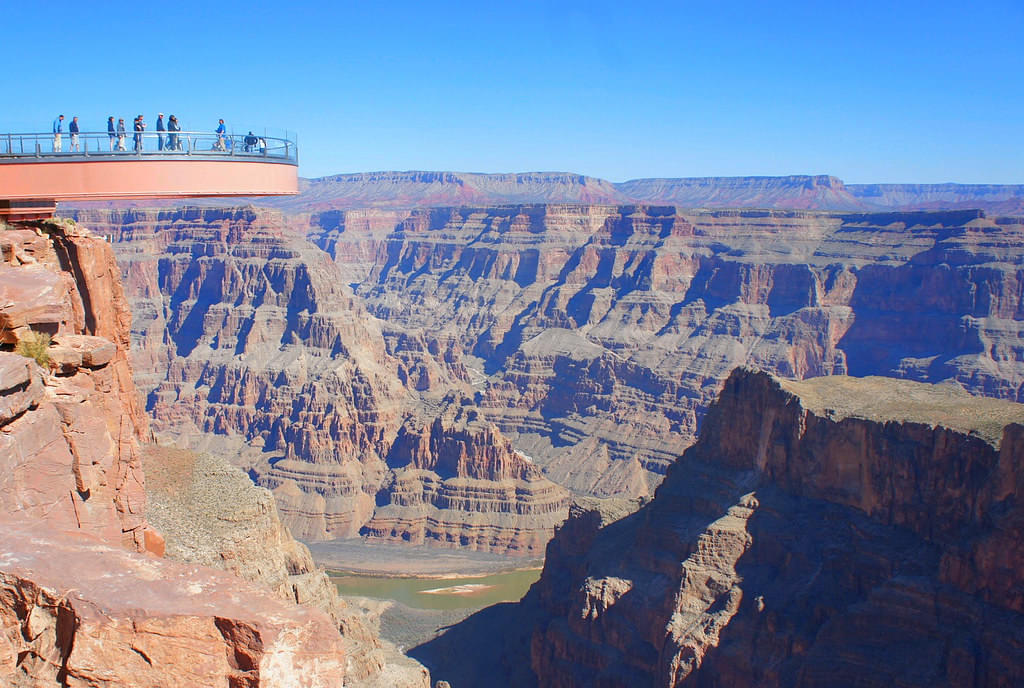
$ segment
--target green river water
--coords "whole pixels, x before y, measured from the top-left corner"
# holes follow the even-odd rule
[[[445,610],[480,608],[501,602],[518,601],[540,576],[540,568],[505,572],[473,577],[429,578],[401,577],[403,578],[344,574],[333,572],[329,575],[341,594],[397,601],[409,607],[420,609]]]

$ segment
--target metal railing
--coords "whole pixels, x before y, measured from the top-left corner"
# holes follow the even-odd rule
[[[0,163],[85,158],[126,159],[145,157],[226,158],[261,159],[271,162],[297,163],[297,142],[295,137],[284,138],[252,134],[219,134],[207,131],[143,132],[81,132],[76,135],[64,131],[59,137],[52,133],[0,134]]]

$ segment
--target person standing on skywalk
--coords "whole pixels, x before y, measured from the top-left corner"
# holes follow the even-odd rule
[[[64,115],[60,114],[53,122],[53,152],[62,152],[62,136]]]

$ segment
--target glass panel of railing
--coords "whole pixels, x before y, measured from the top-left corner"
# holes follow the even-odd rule
[[[52,133],[0,134],[0,156],[15,157],[128,156],[147,157],[164,155],[254,157],[282,160],[297,163],[297,147],[294,138],[269,136],[252,132],[241,135],[228,133],[222,135],[207,131],[132,131],[100,132],[79,132],[76,136],[64,131],[59,137]]]

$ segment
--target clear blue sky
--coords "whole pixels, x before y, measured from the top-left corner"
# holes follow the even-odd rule
[[[118,3],[58,2],[4,3],[2,132],[48,130],[55,114],[78,115],[85,129],[103,128],[108,113],[129,120],[141,111],[152,126],[158,111],[177,114],[185,129],[212,129],[221,116],[239,133],[258,126],[299,132],[302,176],[381,170],[450,170],[470,172],[571,171],[621,182],[630,178],[720,175],[835,174],[848,182],[917,182],[1024,183],[1024,0],[855,2],[654,2],[587,0],[494,2],[394,1],[260,3],[227,1]]]

